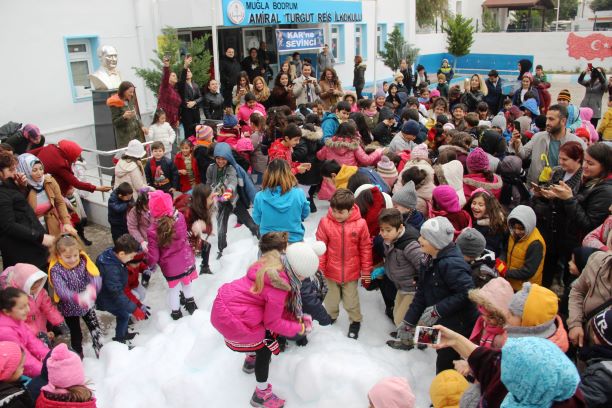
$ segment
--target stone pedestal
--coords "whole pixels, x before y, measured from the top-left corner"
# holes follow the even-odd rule
[[[114,150],[118,147],[110,109],[106,104],[106,100],[113,94],[116,93],[116,90],[92,90],[92,99],[94,118],[94,122],[96,145],[97,150],[107,151]],[[112,156],[99,156],[99,165],[105,167],[113,167]],[[115,174],[113,170],[104,170],[103,173],[109,175]]]

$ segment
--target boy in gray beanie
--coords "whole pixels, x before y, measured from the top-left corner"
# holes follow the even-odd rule
[[[411,180],[403,185],[398,191],[393,194],[392,199],[393,206],[402,213],[403,222],[404,226],[411,225],[419,231],[425,220],[423,214],[416,209],[417,201],[417,196],[414,182]]]

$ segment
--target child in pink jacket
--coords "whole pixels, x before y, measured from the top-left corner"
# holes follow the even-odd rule
[[[35,265],[19,263],[13,266],[6,268],[0,277],[1,286],[4,288],[11,286],[22,290],[28,295],[29,303],[29,312],[25,323],[32,333],[50,346],[54,338],[54,332],[47,332],[47,321],[53,326],[60,326],[63,333],[68,333],[68,329],[64,322],[64,318],[55,306],[44,288],[45,281],[47,280],[47,274],[40,270]]]
[[[29,298],[27,294],[21,290],[13,287],[9,287],[0,291],[0,341],[10,341],[18,344],[25,353],[24,374],[29,377],[35,377],[39,376],[42,368],[42,362],[45,357],[50,351],[48,347],[32,333],[26,324],[29,310]]]
[[[249,269],[244,277],[224,285],[219,290],[211,311],[211,323],[223,336],[228,347],[235,351],[248,353],[242,369],[249,374],[255,372],[257,386],[251,398],[251,405],[258,407],[282,407],[285,402],[272,392],[272,387],[268,382],[268,373],[271,354],[277,354],[281,351],[275,337],[279,335],[298,340],[312,330],[312,318],[301,311],[299,282],[289,277],[282,260],[280,252],[287,246],[287,232],[269,232],[262,237],[259,246],[263,255]],[[305,243],[295,243],[288,248],[286,258],[295,275],[304,278],[312,276],[316,273],[319,261],[318,256],[324,252],[324,246],[312,247]]]
[[[320,161],[331,160],[335,160],[344,165],[365,167],[370,166],[375,166],[382,157],[383,149],[378,149],[368,155],[361,146],[355,125],[350,122],[346,122],[339,125],[336,135],[326,140],[324,147],[316,153],[317,157]]]

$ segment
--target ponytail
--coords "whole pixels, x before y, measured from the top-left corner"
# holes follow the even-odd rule
[[[163,248],[169,246],[173,240],[175,235],[174,226],[175,222],[173,217],[169,216],[162,216],[158,221],[156,231],[158,242],[159,247]]]

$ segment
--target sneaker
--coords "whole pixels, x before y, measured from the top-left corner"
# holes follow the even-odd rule
[[[171,312],[171,316],[173,320],[177,320],[183,317],[183,315],[180,309],[176,310],[174,310]]]
[[[193,297],[189,298],[188,297],[185,301],[185,308],[187,312],[191,315],[198,309],[197,305]]]
[[[353,339],[357,339],[358,337],[359,332],[360,328],[360,322],[352,322],[349,327],[348,337]]]
[[[254,373],[255,369],[256,356],[255,355],[247,354],[245,360],[243,364],[242,371],[248,374],[250,374]]]
[[[284,406],[285,400],[281,399],[272,392],[272,387],[269,383],[266,390],[261,390],[256,388],[252,396],[250,403],[251,407],[277,408],[283,408]]]
[[[401,340],[390,340],[386,342],[387,345],[392,348],[398,350],[404,350],[406,351],[414,349],[414,345],[408,342],[405,342]]]

